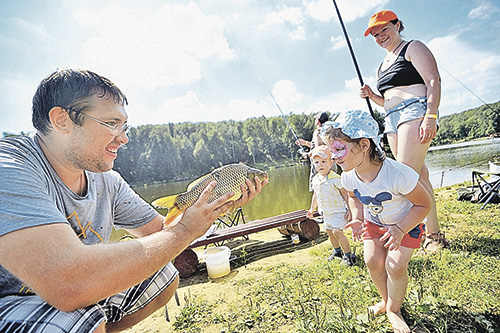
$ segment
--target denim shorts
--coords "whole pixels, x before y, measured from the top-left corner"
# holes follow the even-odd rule
[[[385,133],[397,133],[397,128],[402,124],[414,120],[423,118],[425,116],[427,108],[427,97],[415,97],[404,101],[394,107],[390,109],[385,112]]]
[[[105,299],[93,305],[70,312],[63,312],[51,306],[36,295],[26,296],[8,296],[0,298],[0,332],[18,332],[49,333],[72,332],[70,333],[93,332],[103,322],[115,322],[120,320],[125,316],[134,313],[147,305],[169,286],[173,283],[178,274],[173,264],[169,263],[149,278],[137,285],[118,294]]]

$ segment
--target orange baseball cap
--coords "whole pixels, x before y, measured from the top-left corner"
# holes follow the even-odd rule
[[[380,25],[383,25],[393,20],[394,20],[398,19],[397,15],[392,11],[388,10],[384,10],[376,13],[372,15],[369,22],[368,27],[365,32],[364,35],[366,37],[369,35],[373,27]]]

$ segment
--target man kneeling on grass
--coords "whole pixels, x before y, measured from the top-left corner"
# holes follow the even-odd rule
[[[33,99],[32,120],[37,131],[34,135],[0,139],[0,332],[108,332],[126,329],[141,321],[168,302],[178,285],[178,272],[170,262],[195,239],[203,235],[219,215],[227,211],[233,203],[225,203],[233,194],[229,193],[208,204],[208,199],[216,183],[209,184],[196,203],[186,210],[179,222],[172,226],[164,226],[164,218],[134,192],[117,172],[111,170],[119,148],[128,142],[128,130],[125,95],[109,80],[90,71],[69,69],[56,71],[42,81]],[[243,196],[234,205],[243,205],[259,193],[263,185],[257,177],[254,186],[249,180],[242,187]],[[130,241],[108,244],[113,227],[126,229],[138,239]]]

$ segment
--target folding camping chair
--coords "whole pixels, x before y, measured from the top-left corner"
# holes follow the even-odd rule
[[[240,224],[244,224],[246,223],[244,215],[241,207],[235,211],[231,214],[223,217],[219,217],[216,222],[217,228],[218,229],[223,229],[232,227],[236,226]],[[222,246],[224,242],[225,241],[213,243],[217,246]],[[245,236],[241,236],[246,240],[250,239],[249,238],[248,235],[243,235]]]
[[[479,209],[483,209],[489,202],[496,203],[500,202],[500,196],[499,192],[500,186],[500,173],[493,173],[476,171],[472,170],[472,185],[475,189],[477,185],[478,200],[477,203],[483,203],[482,207]],[[498,176],[488,181],[483,176],[491,175]]]

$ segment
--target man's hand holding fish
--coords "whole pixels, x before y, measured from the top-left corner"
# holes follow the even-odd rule
[[[218,182],[212,181],[204,190],[198,199],[193,205],[186,209],[180,220],[176,223],[166,226],[167,229],[176,224],[182,225],[189,232],[189,238],[197,239],[202,236],[219,216],[228,212],[232,207],[236,208],[244,205],[254,198],[268,182],[268,180],[261,181],[257,176],[253,182],[248,179],[241,186],[242,197],[235,201],[229,199],[235,194],[232,191],[214,201],[209,203],[209,198]]]
[[[196,202],[186,210],[177,223],[173,223],[170,225],[166,226],[167,229],[176,225],[183,226],[187,231],[190,238],[196,239],[202,236],[206,231],[220,215],[226,213],[234,203],[233,201],[228,201],[234,193],[230,192],[216,200],[209,203],[208,200],[212,192],[216,185],[216,181],[213,181],[205,188]]]
[[[202,192],[206,191],[207,185],[215,181],[216,185],[210,192],[208,199],[208,204],[214,201],[219,202],[222,195],[226,201],[231,201],[236,205],[232,208],[241,206],[245,204],[259,193],[262,188],[269,180],[267,172],[252,168],[242,163],[225,165],[193,181],[184,193],[159,198],[153,201],[152,205],[158,208],[166,208],[169,210],[164,223],[166,226],[176,222],[181,215],[189,208],[199,201]],[[232,192],[231,196],[226,198],[227,192]],[[220,215],[224,214],[228,210],[222,211]]]

